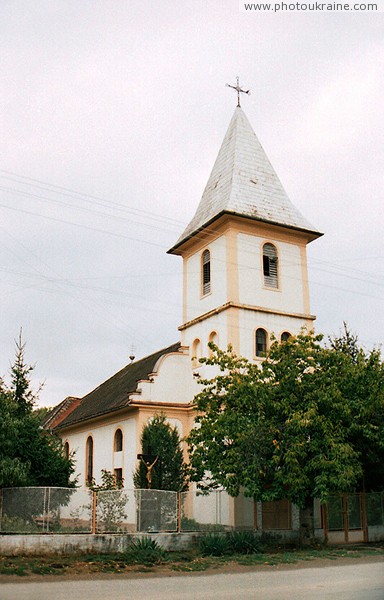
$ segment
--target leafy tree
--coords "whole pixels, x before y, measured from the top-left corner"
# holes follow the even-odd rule
[[[183,459],[183,455],[180,443],[180,438],[176,427],[174,428],[167,422],[165,415],[156,415],[153,419],[148,422],[143,429],[141,438],[142,454],[151,454],[158,457],[157,461],[152,470],[152,489],[165,490],[182,491],[187,488],[186,477],[186,466]],[[141,460],[134,476],[134,484],[136,488],[148,489],[147,468]]]
[[[126,509],[127,509],[128,496],[123,489],[123,480],[117,479],[113,473],[102,468],[101,473],[101,484],[97,485],[93,480],[88,486],[92,491],[97,492],[97,507],[96,511],[98,527],[98,531],[113,532],[122,530],[124,521],[127,517]]]
[[[87,486],[90,490],[98,492],[99,491],[104,491],[119,490],[124,487],[124,483],[122,479],[117,479],[114,474],[110,471],[102,468],[101,473],[101,484],[96,484],[93,478],[91,482],[87,483]]]
[[[63,453],[61,440],[50,432],[42,429],[39,419],[33,412],[36,395],[32,390],[29,375],[34,368],[26,364],[24,354],[26,346],[22,343],[21,334],[16,344],[16,358],[10,369],[11,381],[9,388],[1,379],[0,384],[0,487],[29,486],[60,486],[64,487],[75,484],[69,482],[74,470],[73,460],[65,457]]]
[[[359,488],[366,491],[373,491],[384,490],[384,412],[383,408],[384,382],[384,367],[379,350],[375,349],[367,353],[359,345],[357,336],[351,333],[346,323],[343,323],[343,330],[340,335],[329,339],[330,347],[334,350],[344,353],[354,365],[342,380],[341,383],[344,396],[348,398],[353,414],[349,432],[350,441],[359,453],[363,473]]]
[[[346,492],[358,486],[363,476],[365,464],[362,454],[369,443],[377,443],[379,434],[383,438],[382,416],[384,405],[383,392],[378,389],[382,383],[383,367],[376,352],[372,354],[362,364],[340,348],[324,348],[320,343],[323,336],[303,333],[281,344],[274,342],[261,367],[233,355],[230,348],[226,353],[211,345],[213,356],[200,361],[220,368],[219,375],[203,382],[203,390],[196,396],[197,426],[189,435],[191,470],[192,478],[207,487],[222,485],[232,496],[237,496],[242,487],[245,494],[260,502],[287,498],[300,507],[301,535],[303,543],[313,536],[313,499],[318,498],[324,503],[330,494]],[[384,457],[383,442],[379,442],[372,457],[372,465],[381,455],[381,463]],[[358,417],[363,422],[356,424]]]

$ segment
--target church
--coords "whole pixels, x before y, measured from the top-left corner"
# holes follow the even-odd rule
[[[181,437],[187,436],[194,423],[193,397],[200,391],[199,376],[205,377],[209,368],[198,361],[209,352],[208,343],[212,341],[223,350],[230,344],[236,354],[256,362],[261,361],[270,344],[271,336],[283,341],[303,328],[312,329],[315,318],[310,309],[306,246],[321,235],[292,204],[246,116],[238,102],[194,217],[168,252],[183,259],[183,278],[182,282],[183,308],[178,341],[128,365],[82,398],[68,397],[50,412],[45,426],[59,433],[67,454],[74,452],[79,485],[84,485],[93,478],[98,484],[102,468],[113,472],[117,479],[123,479],[126,488],[133,488],[132,476],[137,466],[137,454],[141,452],[140,439],[143,427],[152,416],[162,413],[173,426],[177,426]]]

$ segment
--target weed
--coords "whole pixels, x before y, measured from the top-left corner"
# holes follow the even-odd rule
[[[208,568],[212,566],[212,563],[209,561],[203,559],[201,560],[195,560],[187,564],[181,565],[175,564],[172,566],[172,570],[182,572],[199,572],[207,570]]]
[[[222,556],[228,553],[229,549],[228,539],[227,536],[218,534],[210,534],[205,536],[204,536],[199,539],[199,546],[202,556]]]
[[[150,565],[159,564],[165,560],[165,552],[156,541],[146,537],[138,539],[133,539],[125,552],[125,557],[128,563],[133,564],[142,564],[147,566]]]
[[[261,542],[259,537],[255,536],[254,532],[248,531],[233,531],[228,537],[229,552],[236,554],[250,554],[259,553],[263,551],[263,546]]]

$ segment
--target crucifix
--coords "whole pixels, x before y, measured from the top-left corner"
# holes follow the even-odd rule
[[[239,81],[239,77],[237,77],[237,85],[235,86],[228,84],[225,85],[235,90],[236,90],[238,99],[237,106],[238,107],[240,107],[240,93],[244,93],[250,95],[250,90],[243,90],[240,86]]]
[[[158,460],[159,456],[157,455],[153,455],[150,448],[148,448],[148,454],[138,454],[137,459],[142,461],[146,468],[146,477],[148,485],[148,489],[151,489],[152,483],[152,470]]]

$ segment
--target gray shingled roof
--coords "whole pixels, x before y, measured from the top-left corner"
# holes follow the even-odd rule
[[[202,229],[225,212],[291,228],[312,232],[317,236],[321,235],[301,214],[290,201],[266,154],[242,109],[237,107],[231,121],[195,215],[175,245],[169,252],[174,250],[198,231]]]
[[[152,373],[157,362],[162,356],[173,352],[177,352],[180,347],[180,343],[176,343],[168,347],[152,354],[136,362],[131,363],[114,375],[91,392],[82,398],[80,404],[65,418],[59,424],[57,428],[60,429],[81,421],[90,419],[97,416],[111,412],[128,405],[129,402],[128,395],[136,391],[138,381],[148,379],[148,376]]]

